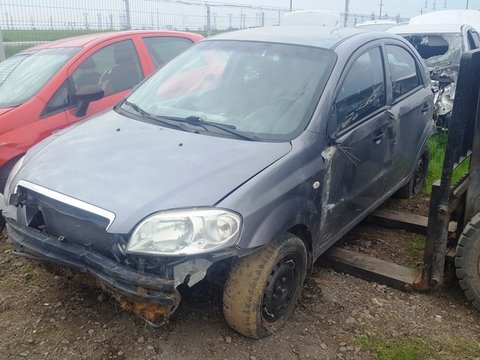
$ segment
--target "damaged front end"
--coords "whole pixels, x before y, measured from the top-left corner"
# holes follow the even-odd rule
[[[446,67],[438,67],[430,69],[433,93],[434,91],[434,118],[437,129],[442,130],[448,129],[448,125],[452,110],[455,97],[456,85],[459,67],[455,65],[451,65]]]
[[[402,36],[412,44],[424,60],[430,72],[431,78],[432,89],[434,93],[434,119],[438,130],[444,130],[448,128],[448,123],[452,112],[461,55],[464,51],[463,39],[461,33],[416,33],[414,34],[403,34]]]
[[[181,298],[178,289],[180,285],[193,286],[204,278],[209,271],[213,271],[224,259],[227,263],[235,254],[233,249],[195,256],[159,256],[136,254],[130,254],[126,250],[130,234],[112,234],[107,231],[112,219],[106,213],[102,213],[91,206],[82,206],[75,198],[75,207],[64,197],[60,199],[32,190],[25,182],[16,186],[16,191],[5,199],[0,193],[1,206],[7,222],[7,230],[16,255],[53,263],[61,272],[100,288],[117,300],[121,307],[143,318],[152,325],[157,326],[163,325],[177,308]]]

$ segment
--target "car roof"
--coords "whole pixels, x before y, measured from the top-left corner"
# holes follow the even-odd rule
[[[53,41],[38,45],[27,50],[38,50],[50,48],[71,47],[77,47],[94,46],[104,41],[124,36],[135,35],[160,36],[170,36],[185,37],[198,40],[204,37],[200,35],[186,32],[172,31],[158,31],[150,30],[146,31],[142,30],[132,30],[128,31],[119,31],[98,33],[82,35]]]
[[[381,32],[366,32],[368,31],[352,28],[344,28],[328,29],[318,26],[275,26],[269,27],[255,28],[223,33],[207,39],[203,41],[225,40],[252,41],[289,44],[309,46],[328,49],[333,49],[341,43],[350,38],[358,38],[359,41],[365,42],[381,38],[398,38],[394,35]]]
[[[460,33],[462,28],[463,24],[453,24],[406,24],[394,26],[386,30],[386,31],[390,33],[401,34],[414,34],[441,33],[445,34],[450,33]]]

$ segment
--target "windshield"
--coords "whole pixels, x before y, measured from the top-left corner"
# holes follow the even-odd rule
[[[460,33],[456,33],[452,34],[419,34],[401,35],[414,46],[420,55],[425,61],[428,67],[432,68],[439,64],[447,62],[453,64],[459,64],[461,56],[463,52],[463,40]]]
[[[310,118],[333,65],[335,56],[331,51],[309,47],[280,44],[236,41],[208,41],[194,46],[169,63],[147,81],[129,96],[128,101],[153,116],[183,119],[197,117],[203,121],[224,125],[257,139],[264,140],[290,140],[303,130]]]
[[[80,48],[55,48],[53,49],[46,49],[35,52],[17,54],[7,59],[0,63],[0,107],[6,107],[17,106],[28,100],[38,92],[56,73],[68,60],[80,50]]]

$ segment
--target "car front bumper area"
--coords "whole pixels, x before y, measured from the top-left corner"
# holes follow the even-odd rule
[[[7,229],[9,237],[13,244],[14,254],[39,260],[52,262],[80,273],[91,275],[94,284],[113,296],[123,308],[140,316],[153,325],[162,325],[175,310],[180,300],[180,296],[175,287],[174,279],[166,279],[154,274],[141,273],[131,268],[114,261],[107,257],[79,245],[66,243],[28,227],[20,226],[13,219],[7,219]]]

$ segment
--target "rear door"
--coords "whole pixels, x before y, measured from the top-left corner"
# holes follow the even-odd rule
[[[425,141],[430,128],[433,111],[433,96],[428,78],[422,75],[421,65],[418,59],[407,47],[400,43],[393,43],[385,45],[388,78],[391,85],[391,107],[390,114],[394,122],[393,133],[394,140],[393,147],[393,162],[392,171],[389,177],[388,190],[392,190],[410,176],[420,151]]]
[[[388,112],[383,54],[380,44],[364,48],[356,53],[349,63],[337,89],[330,120],[328,125],[330,129],[336,128],[334,158],[332,159],[330,192],[328,202],[329,206],[324,236],[326,240],[351,223],[377,203],[385,193],[387,182],[387,175],[391,167],[392,159],[392,124]]]

